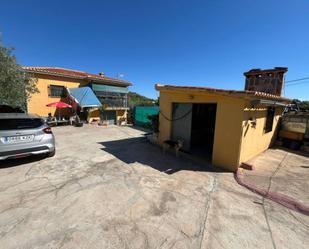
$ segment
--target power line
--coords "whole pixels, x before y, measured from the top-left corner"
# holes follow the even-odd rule
[[[285,81],[285,83],[294,82],[301,81],[309,79],[309,77],[305,77],[303,78],[295,79],[293,80]]]
[[[284,85],[287,86],[291,86],[296,85],[305,84],[309,83],[309,81],[304,81],[306,82],[298,82]]]

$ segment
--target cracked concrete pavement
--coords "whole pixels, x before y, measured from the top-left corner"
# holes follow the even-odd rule
[[[232,173],[222,172],[210,166],[200,165],[182,158],[177,158],[170,154],[163,154],[159,148],[146,142],[143,136],[144,132],[130,127],[119,127],[115,126],[101,127],[87,125],[81,128],[69,127],[59,127],[53,128],[56,138],[57,154],[52,158],[28,158],[11,161],[2,162],[0,168],[0,248],[156,248],[309,248],[309,217],[302,215],[263,198],[238,185],[234,179]],[[306,201],[306,194],[299,193],[298,189],[308,188],[308,168],[304,167],[303,181],[289,182],[291,191],[297,192],[299,197]],[[309,165],[308,158],[300,156],[302,166]],[[261,163],[268,157],[263,154],[254,160]],[[279,151],[272,151],[276,156],[284,151]],[[287,183],[289,174],[283,174]],[[278,184],[283,184],[283,179]]]

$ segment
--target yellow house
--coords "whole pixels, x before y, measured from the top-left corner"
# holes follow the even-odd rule
[[[231,171],[236,171],[240,164],[250,159],[268,148],[274,141],[280,118],[284,110],[285,106],[291,102],[290,100],[274,94],[250,90],[239,91],[235,90],[226,90],[203,87],[192,87],[165,85],[156,84],[155,88],[160,92],[159,141],[161,145],[168,140],[177,141],[181,140],[183,143],[183,150],[193,155],[207,159],[215,165]],[[256,81],[255,85],[261,85]],[[270,73],[267,71],[268,78]]]
[[[46,105],[53,102],[67,102],[68,100],[66,95],[67,91],[66,89],[84,87],[90,87],[103,106],[103,111],[100,111],[99,108],[81,108],[81,114],[86,113],[88,121],[95,119],[101,119],[109,121],[109,123],[118,123],[126,120],[127,110],[128,110],[127,99],[128,87],[133,84],[127,81],[107,77],[102,73],[97,75],[75,70],[53,67],[23,67],[24,70],[32,75],[37,81],[37,85],[39,92],[32,95],[27,105],[28,112],[40,115],[41,116],[46,116],[50,113],[57,116],[61,111],[61,115],[68,116],[71,114],[72,110],[58,110],[55,108],[47,107]]]

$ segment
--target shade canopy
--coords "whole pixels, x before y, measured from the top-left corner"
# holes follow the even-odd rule
[[[121,93],[125,94],[128,93],[128,89],[129,88],[125,87],[114,86],[106,85],[93,84],[91,85],[94,92],[106,92]]]
[[[101,103],[92,90],[88,87],[82,87],[78,88],[69,88],[68,91],[69,94],[79,106],[83,108],[86,107],[101,107],[102,105]]]
[[[71,108],[72,106],[66,103],[62,102],[52,102],[54,103],[50,103],[45,106],[51,107],[62,108]]]

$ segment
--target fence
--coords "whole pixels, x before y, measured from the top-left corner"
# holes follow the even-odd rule
[[[150,115],[157,115],[159,112],[159,107],[157,106],[136,106],[134,109],[134,124],[138,126],[147,126],[151,124],[151,122],[148,117]]]

